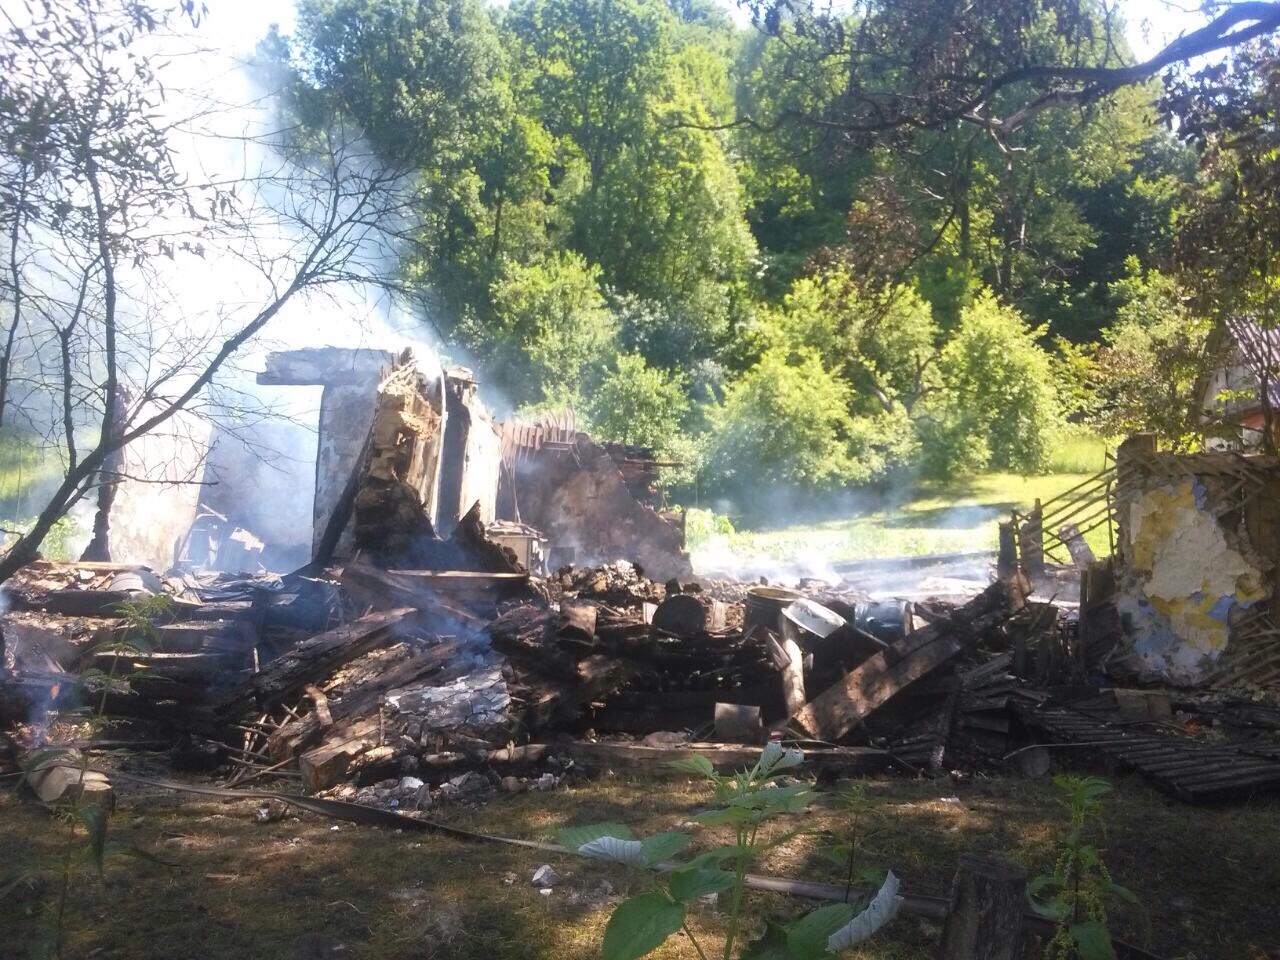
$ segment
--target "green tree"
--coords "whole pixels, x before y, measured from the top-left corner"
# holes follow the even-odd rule
[[[910,286],[902,286],[872,298],[862,293],[846,270],[834,266],[796,280],[778,307],[763,310],[755,334],[763,347],[809,348],[817,352],[827,368],[836,371],[850,386],[850,412],[858,415],[897,414],[911,417],[919,401],[937,388],[938,331],[929,305]]]
[[[567,251],[530,265],[507,263],[492,288],[493,318],[491,323],[464,324],[458,332],[466,348],[485,358],[497,381],[515,402],[525,404],[577,398],[583,386],[596,378],[615,351],[617,324],[599,289],[599,269],[576,254]]]
[[[1121,436],[1138,431],[1152,431],[1175,447],[1186,449],[1196,446],[1204,430],[1203,417],[1207,379],[1211,370],[1221,358],[1212,335],[1213,323],[1196,311],[1186,291],[1170,276],[1154,270],[1143,272],[1135,259],[1129,259],[1131,275],[1115,285],[1115,296],[1121,300],[1115,322],[1103,331],[1103,344],[1097,351],[1089,374],[1099,408],[1092,421],[1107,435]]]
[[[935,476],[949,476],[986,469],[1032,472],[1045,468],[1049,455],[1049,437],[1058,420],[1051,356],[1037,343],[1038,331],[1030,327],[1018,311],[1002,303],[988,290],[962,311],[959,328],[940,353],[939,367],[943,388],[931,399],[929,416],[921,425],[926,469]]]
[[[531,91],[537,102],[536,111],[553,135],[570,140],[587,160],[590,192],[598,191],[604,173],[627,144],[637,142],[646,124],[649,93],[663,82],[670,45],[669,28],[673,18],[663,6],[641,0],[527,0],[513,5],[505,21],[514,38],[516,54],[530,67]]]
[[[499,97],[492,78],[500,72],[502,54],[497,35],[482,3],[473,0],[299,0],[295,67],[305,88],[296,92],[304,121],[309,104],[320,99],[336,101],[349,116],[356,118],[382,156],[412,162],[419,170],[445,172],[463,165],[473,138],[493,134]]]
[[[605,373],[586,400],[584,411],[594,433],[603,439],[653,448],[660,451],[666,450],[670,439],[679,433],[682,419],[688,411],[689,404],[680,378],[665,371],[648,366],[643,357],[632,353],[618,355],[612,367]]]
[[[685,423],[691,408],[683,376],[648,365],[643,357],[634,353],[622,353],[616,357],[613,364],[587,393],[582,408],[592,433],[599,438],[652,448],[659,460],[676,463],[680,466],[662,468],[663,486],[690,485],[701,470],[704,444],[685,430]]]
[[[816,351],[803,347],[797,351],[768,350],[752,368],[728,386],[722,406],[713,413],[714,428],[708,468],[713,480],[726,490],[742,494],[776,485],[822,488],[868,479],[870,471],[861,470],[850,452],[858,430],[848,412],[849,390],[844,381],[825,370]]]

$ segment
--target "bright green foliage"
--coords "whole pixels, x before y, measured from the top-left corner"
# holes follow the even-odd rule
[[[504,22],[514,40],[515,57],[526,62],[537,113],[553,135],[570,141],[586,158],[592,189],[596,189],[605,170],[615,161],[625,145],[644,132],[648,96],[663,80],[665,61],[670,49],[669,29],[672,19],[662,7],[639,0],[527,0],[513,5]]]
[[[621,903],[611,916],[606,927],[601,953],[606,960],[633,960],[651,952],[658,947],[673,933],[680,929],[684,920],[684,906],[661,891],[651,891],[631,898]]]
[[[665,449],[668,440],[679,431],[681,419],[690,408],[679,376],[648,366],[643,357],[636,354],[620,354],[587,399],[584,410],[594,433],[602,439]]]
[[[1115,899],[1136,905],[1136,898],[1129,890],[1113,882],[1102,860],[1101,851],[1090,842],[1089,833],[1104,828],[1102,801],[1111,789],[1110,783],[1100,777],[1057,776],[1054,781],[1063,792],[1069,816],[1069,829],[1051,873],[1038,876],[1028,884],[1028,896],[1037,911],[1060,925],[1045,950],[1046,960],[1114,960],[1114,953],[1108,928],[1107,901]]]
[[[673,865],[661,876],[658,888],[629,898],[616,908],[606,927],[602,952],[605,960],[634,960],[657,949],[671,934],[683,928],[701,958],[712,955],[685,924],[686,904],[708,894],[722,894],[727,902],[725,934],[720,955],[724,960],[773,957],[783,960],[816,960],[829,955],[827,939],[855,918],[865,897],[854,897],[845,903],[819,908],[784,926],[768,923],[772,938],[747,944],[735,955],[743,931],[745,878],[757,857],[800,834],[801,830],[767,836],[761,831],[771,820],[803,812],[816,797],[808,784],[799,781],[785,782],[804,759],[801,752],[770,741],[753,767],[728,776],[717,773],[709,760],[698,754],[670,765],[711,785],[715,805],[692,818],[702,825],[732,829],[733,842],[720,844],[688,861]],[[627,827],[615,824],[563,828],[557,835],[562,844],[584,854],[632,866],[653,867],[677,853],[689,839],[686,834],[668,833],[637,841]]]
[[[474,139],[492,133],[483,124],[492,124],[499,99],[492,81],[501,59],[497,36],[481,3],[471,0],[301,0],[297,27],[304,46],[300,61],[305,81],[339,101],[349,114],[359,119],[367,137],[387,156],[418,164],[421,169],[443,172],[456,168]]]
[[[769,266],[766,281],[783,286],[803,272],[803,265],[814,249],[842,241],[844,220],[861,179],[873,165],[868,153],[847,148],[839,131],[813,124],[784,123],[771,134],[743,128],[735,138],[743,159],[741,174],[749,204],[748,217]],[[745,39],[736,69],[740,77],[737,95],[739,113],[764,121],[783,116],[821,116],[840,95],[847,79],[837,58],[821,58],[817,39],[798,36],[791,24],[782,24],[779,38],[753,32]]]
[[[860,294],[843,270],[827,270],[795,281],[777,308],[762,310],[750,334],[758,359],[754,365],[728,387],[723,405],[716,412],[710,467],[711,476],[728,492],[745,492],[752,476],[738,478],[734,471],[749,462],[753,476],[767,482],[817,487],[862,482],[909,463],[917,453],[912,417],[919,401],[937,387],[936,332],[928,305],[909,287],[894,291],[879,302]]]
[[[460,333],[466,346],[478,355],[486,356],[511,396],[519,402],[537,402],[558,395],[570,395],[602,369],[614,348],[617,325],[598,287],[599,270],[574,253],[565,253],[531,265],[508,264],[492,286],[493,322],[464,325]]]
[[[829,269],[795,280],[778,309],[763,311],[757,335],[763,344],[787,349],[805,347],[815,350],[829,369],[837,370],[852,389],[851,410],[864,415],[901,412],[910,415],[919,400],[938,386],[936,368],[938,331],[929,305],[909,286],[892,289],[874,298],[860,292],[847,272],[840,269]]]
[[[930,405],[931,416],[923,437],[929,472],[944,476],[990,468],[1034,473],[1045,466],[1049,453],[1049,440],[1058,416],[1050,355],[1036,343],[1036,333],[1016,310],[998,302],[992,294],[986,292],[962,312],[956,335],[944,346],[938,363],[943,386]]]
[[[758,484],[802,485],[821,488],[866,479],[871,471],[860,469],[850,451],[857,438],[857,426],[848,411],[850,396],[848,385],[824,368],[817,352],[808,347],[792,351],[769,349],[757,363],[729,386],[723,404],[714,414],[714,429],[708,468],[727,486]]]
[[[684,425],[690,406],[682,376],[647,365],[641,354],[624,353],[617,356],[612,366],[588,391],[582,402],[581,412],[594,435],[601,439],[645,446],[654,450],[659,460],[679,463],[678,467],[663,468],[663,486],[690,484],[701,468],[703,453],[699,440],[685,432]]]
[[[467,349],[485,379],[519,404],[573,403],[601,435],[644,442],[689,465],[678,480],[733,499],[775,485],[818,491],[918,471],[937,476],[1046,468],[1049,433],[1059,419],[1095,423],[1112,433],[1148,427],[1181,442],[1196,431],[1195,386],[1211,362],[1201,322],[1165,294],[1151,267],[1168,254],[1181,188],[1193,180],[1191,153],[1155,121],[1151,86],[1130,86],[1077,111],[1044,110],[997,138],[961,122],[884,132],[841,125],[867,108],[857,90],[898,90],[914,82],[888,58],[857,59],[853,30],[887,23],[879,6],[842,26],[860,75],[807,15],[793,10],[760,31],[744,32],[704,0],[521,0],[488,14],[476,0],[305,0],[296,37],[280,44],[275,58],[292,72],[296,116],[336,99],[386,157],[407,158],[422,189],[402,273],[447,342]],[[1087,10],[1069,31],[1049,9],[1035,9],[1013,29],[1000,18],[973,26],[999,56],[1006,41],[1040,61],[1125,59]],[[923,21],[873,39],[907,64],[934,36]],[[1026,91],[1010,88],[993,94],[993,115],[1012,114]]]
[[[722,118],[727,107],[727,66],[716,49],[681,41],[675,19],[658,5],[630,0],[533,0],[517,7],[507,21],[515,38],[518,59],[531,76],[538,119],[583,159],[587,183],[566,203],[572,220],[570,243],[600,264],[609,286],[656,305],[666,320],[661,335],[637,344],[651,362],[669,366],[709,354],[728,329],[735,290],[754,256],[755,244],[743,217],[743,203],[736,172],[717,135],[696,127]]]
[[[1187,298],[1173,278],[1153,270],[1142,274],[1136,262],[1130,261],[1135,274],[1115,286],[1122,301],[1115,323],[1103,331],[1103,345],[1096,355],[1090,380],[1100,408],[1095,419],[1101,430],[1116,436],[1139,430],[1151,430],[1175,446],[1187,447],[1195,443],[1202,429],[1201,412],[1205,405],[1205,373],[1217,359],[1210,336],[1212,324],[1191,311]]]

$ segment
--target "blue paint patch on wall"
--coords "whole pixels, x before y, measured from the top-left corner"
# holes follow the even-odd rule
[[[1232,595],[1225,595],[1219,597],[1207,612],[1207,615],[1222,622],[1226,622],[1231,609],[1236,604],[1236,598]]]

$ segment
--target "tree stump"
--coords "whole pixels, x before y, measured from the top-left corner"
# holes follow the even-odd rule
[[[962,855],[954,880],[949,912],[945,924],[939,956],[942,960],[1027,960],[1032,954],[1032,942],[1025,923],[1027,873],[1021,865],[996,855],[970,853]]]

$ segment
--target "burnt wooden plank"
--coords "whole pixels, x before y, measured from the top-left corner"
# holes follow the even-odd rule
[[[930,642],[906,651],[909,641],[917,634],[896,643],[888,650],[876,654],[850,672],[840,681],[827,689],[795,714],[792,722],[812,736],[829,741],[837,740],[890,699],[896,693],[958,655],[963,649],[963,643],[956,637],[937,637]]]
[[[836,741],[899,692],[958,655],[971,639],[982,634],[1022,605],[1025,599],[1020,585],[996,582],[966,604],[921,630],[899,639],[886,648],[876,652],[815,698],[794,716],[794,723],[801,729],[821,740]]]
[[[398,607],[391,610],[372,613],[352,622],[309,638],[267,665],[238,691],[237,695],[228,705],[228,713],[242,711],[255,703],[263,704],[278,701],[303,689],[307,684],[324,680],[336,669],[396,635],[397,629],[407,624],[417,611],[412,607]]]
[[[1187,802],[1225,799],[1264,790],[1280,788],[1280,763],[1244,750],[1182,738],[1127,737],[1103,723],[1063,708],[1023,711],[1024,720],[1054,736],[1070,741],[1090,742],[1105,741],[1096,746],[1099,752],[1143,774],[1157,787]]]

